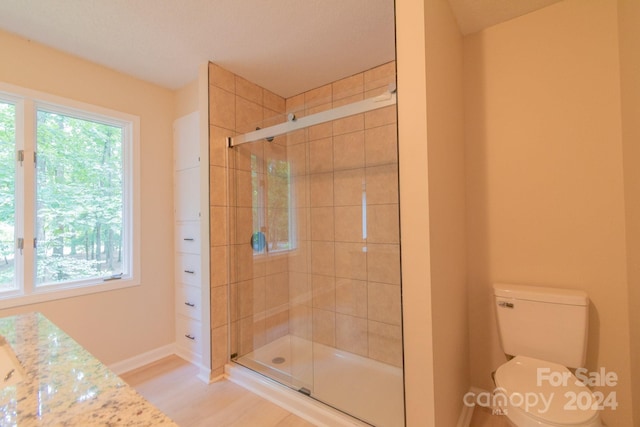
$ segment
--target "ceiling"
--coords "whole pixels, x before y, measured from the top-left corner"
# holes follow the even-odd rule
[[[448,0],[455,15],[461,31],[464,35],[473,33],[497,24],[534,11],[558,2],[563,0]]]
[[[284,97],[288,97],[395,59],[394,0],[81,0],[1,0],[0,5],[0,28],[10,32],[170,89],[180,88],[196,78],[199,63],[212,61]],[[449,0],[464,35],[545,6],[560,0]]]

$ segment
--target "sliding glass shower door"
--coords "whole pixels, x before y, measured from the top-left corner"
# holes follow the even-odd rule
[[[241,363],[252,369],[265,374],[295,389],[310,392],[313,388],[313,364],[311,340],[311,316],[301,316],[296,322],[296,314],[311,296],[307,274],[297,274],[295,265],[306,265],[306,248],[301,239],[306,235],[306,218],[300,217],[300,206],[304,206],[305,193],[301,191],[300,179],[293,174],[301,167],[287,157],[286,137],[278,137],[269,142],[257,141],[234,148],[235,166],[231,191],[233,235],[231,251],[232,275],[231,293],[232,297],[232,325],[236,343],[233,356]]]
[[[237,138],[241,143],[230,149],[230,231],[232,360],[373,425],[391,427],[404,426],[397,136],[394,85],[395,63],[374,69],[365,91],[366,72],[333,84],[329,91],[312,91],[300,97],[288,119],[283,117],[275,121],[294,130],[245,143],[248,134]]]

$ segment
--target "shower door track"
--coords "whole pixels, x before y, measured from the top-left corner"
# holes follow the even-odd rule
[[[354,115],[396,104],[397,100],[395,85],[391,83],[387,92],[381,95],[346,105],[299,118],[295,118],[294,114],[289,114],[288,121],[283,123],[254,131],[235,137],[227,137],[228,147],[234,147],[243,144],[265,139],[271,139],[289,132]]]

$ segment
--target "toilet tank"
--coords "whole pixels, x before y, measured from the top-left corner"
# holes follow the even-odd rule
[[[589,301],[588,296],[584,291],[543,287],[503,284],[494,284],[494,299],[500,340],[504,353],[513,356],[522,355],[558,363],[571,368],[583,367],[586,359]]]

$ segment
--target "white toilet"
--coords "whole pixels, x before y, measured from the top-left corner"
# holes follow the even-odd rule
[[[496,390],[494,400],[514,427],[560,427],[564,426],[581,427],[603,427],[599,411],[581,403],[597,401],[592,392],[566,368],[583,367],[586,359],[589,301],[587,294],[581,291],[529,286],[494,284],[495,303],[499,333],[503,351],[512,358],[498,368],[494,375]],[[579,398],[579,404],[570,400],[574,395]]]

